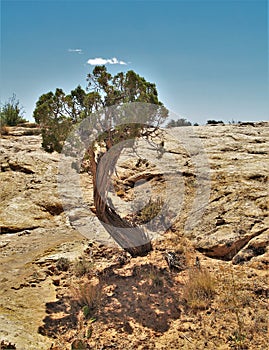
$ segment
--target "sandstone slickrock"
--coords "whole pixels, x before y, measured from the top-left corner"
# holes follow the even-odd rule
[[[268,263],[268,249],[269,211],[268,207],[269,133],[269,123],[263,123],[254,124],[218,126],[214,127],[206,126],[192,128],[190,133],[187,128],[174,128],[168,131],[165,142],[165,152],[163,156],[162,172],[168,180],[167,174],[181,174],[174,182],[174,190],[169,198],[170,202],[172,197],[175,202],[182,202],[176,220],[172,220],[177,230],[186,235],[195,243],[197,249],[210,257],[233,261],[235,263],[247,262],[256,256],[260,256],[260,262]],[[140,190],[139,194],[145,204],[156,188],[155,195],[163,195],[167,197],[166,189],[161,182],[160,169],[153,167],[149,169],[142,165],[138,171],[133,161],[121,157],[122,164],[118,169],[120,181],[116,178],[116,182],[121,183],[120,192],[125,194],[125,198],[132,198],[134,190],[133,185],[134,179],[143,180],[148,183],[149,173],[151,173],[151,189]],[[195,212],[201,211],[202,215],[193,225],[190,231],[187,226],[189,222],[196,220]],[[142,148],[144,158],[153,160],[153,157],[146,148]],[[252,242],[258,244],[263,248],[257,249],[251,249]],[[210,187],[209,197],[207,192]],[[180,191],[184,192],[180,196]]]
[[[235,258],[236,254],[247,245],[249,241],[268,231],[268,158],[269,130],[268,123],[239,126],[194,127],[192,132],[188,134],[189,127],[170,129],[165,137],[165,153],[158,164],[156,154],[149,145],[143,145],[140,149],[146,162],[139,164],[130,152],[122,155],[117,168],[118,174],[114,182],[118,189],[112,193],[111,197],[126,216],[132,205],[128,201],[136,195],[141,196],[142,205],[146,204],[151,195],[152,189],[156,188],[156,195],[162,195],[169,199],[170,211],[179,209],[174,215],[173,222],[180,231],[191,236],[199,250],[210,256],[235,261],[244,261]],[[0,211],[2,234],[30,230],[40,227],[57,227],[66,225],[66,218],[63,212],[62,199],[58,194],[57,179],[59,155],[55,153],[50,154],[41,150],[41,137],[37,135],[4,137],[1,142],[1,155],[2,170],[1,174],[2,200]],[[61,195],[70,197],[74,207],[69,208],[70,220],[79,227],[90,225],[88,217],[89,209],[80,205],[76,200],[77,188],[71,188],[69,192]],[[89,195],[91,188],[90,181],[84,180],[88,175],[81,175],[81,186],[88,205],[92,205],[92,199]],[[197,212],[206,210],[190,230],[186,230],[186,222],[192,218],[195,199]],[[100,228],[92,215],[93,228],[97,235]],[[203,198],[205,186],[210,190],[208,198]],[[201,148],[207,160],[201,161]],[[197,183],[205,176],[204,182]],[[167,191],[170,185],[171,193]]]
[[[1,225],[0,225],[2,233],[11,232],[18,232],[27,229],[33,229],[39,227],[47,227],[55,224],[52,219],[54,215],[58,215],[63,212],[61,202],[57,193],[57,162],[60,155],[54,154],[48,154],[41,149],[41,136],[30,136],[10,137],[1,139],[1,164],[3,164],[1,175],[1,188],[2,186],[1,198],[2,204],[0,209]]]
[[[268,235],[269,231],[268,186],[269,123],[242,126],[236,125],[170,129],[165,137],[163,157],[158,160],[156,153],[150,146],[142,145],[140,158],[147,160],[138,163],[138,157],[134,160],[132,151],[128,151],[121,155],[111,189],[110,198],[123,215],[128,215],[134,207],[140,209],[149,202],[151,197],[161,197],[170,204],[164,211],[173,226],[173,230],[190,238],[198,250],[213,258],[229,260],[236,264],[258,264],[268,265]],[[59,195],[57,184],[59,155],[55,153],[50,154],[41,150],[41,136],[14,129],[10,135],[2,137],[0,155],[1,166],[0,249],[0,267],[1,271],[0,288],[0,335],[7,341],[14,342],[19,350],[47,349],[50,345],[49,340],[36,332],[45,315],[45,304],[56,299],[54,285],[38,272],[37,266],[45,265],[62,257],[75,258],[85,245],[85,237],[108,241],[103,228],[94,216],[88,216],[92,205],[91,180],[87,174],[80,174],[80,185],[85,203],[81,206],[76,200],[77,188],[70,188],[69,192]],[[74,201],[65,214],[63,207],[64,196]],[[137,195],[138,199],[136,203],[132,201]],[[162,234],[165,238],[165,229]],[[79,234],[78,230],[85,236]]]

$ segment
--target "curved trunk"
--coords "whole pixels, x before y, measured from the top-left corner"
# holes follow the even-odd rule
[[[113,206],[108,204],[107,198],[108,188],[110,184],[110,180],[121,152],[124,147],[117,145],[112,148],[101,157],[96,164],[94,150],[90,149],[90,158],[92,166],[94,197],[94,203],[97,216],[106,230],[119,245],[125,250],[130,253],[133,257],[146,255],[150,251],[152,250],[152,245],[148,236],[141,227],[135,226],[118,215]]]

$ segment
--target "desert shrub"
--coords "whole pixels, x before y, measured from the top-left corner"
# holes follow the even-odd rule
[[[149,276],[148,274],[149,280],[149,285],[150,289],[160,288],[163,287],[164,282],[162,277],[158,269],[157,269],[153,266],[152,266],[149,271]]]
[[[63,145],[71,129],[71,122],[70,124],[69,120],[66,120],[59,124],[55,122],[51,121],[49,126],[44,126],[41,128],[42,142],[42,146],[46,151],[50,153],[54,151],[61,153]]]
[[[93,262],[88,261],[84,258],[86,257],[82,257],[82,258],[76,260],[73,266],[73,270],[75,274],[77,277],[81,277],[85,275],[91,271],[93,270],[93,266],[94,266]]]
[[[138,223],[143,224],[144,224],[150,221],[156,217],[162,209],[164,203],[162,199],[160,198],[155,199],[157,200],[153,200],[151,197],[149,201],[137,214],[137,215],[136,219]]]
[[[62,257],[56,262],[56,266],[59,271],[68,271],[69,267],[70,267],[70,263],[68,259],[63,257]]]
[[[223,125],[224,124],[223,121],[219,120],[220,121],[212,120],[207,120],[207,124],[209,125],[213,125],[222,124]]]
[[[167,218],[168,209],[161,197],[155,198],[150,198],[148,203],[141,209],[135,213],[131,215],[129,219],[133,222],[138,225],[147,225],[147,228],[151,230],[155,230],[161,227],[165,228],[167,223],[168,217]],[[132,209],[136,211],[137,206],[140,207],[143,205],[140,203],[134,205]]]
[[[191,122],[190,122],[183,118],[181,118],[177,120],[172,119],[172,120],[168,122],[167,126],[168,128],[177,127],[191,126],[192,125]]]
[[[0,109],[0,119],[1,125],[14,126],[18,125],[20,123],[26,122],[26,121],[22,116],[23,112],[23,108],[19,105],[21,104],[14,93],[13,96],[6,102],[3,105]]]
[[[207,270],[196,268],[190,271],[188,280],[184,287],[183,294],[184,299],[185,299],[188,306],[194,309],[204,309],[208,306],[210,301],[213,297],[215,293],[215,282],[213,278]]]

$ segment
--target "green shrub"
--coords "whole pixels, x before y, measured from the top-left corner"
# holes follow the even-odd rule
[[[15,126],[19,124],[19,123],[23,123],[27,121],[22,117],[23,112],[23,108],[20,106],[20,102],[17,99],[15,94],[13,94],[13,96],[6,102],[4,104],[0,109],[0,121],[2,126]]]

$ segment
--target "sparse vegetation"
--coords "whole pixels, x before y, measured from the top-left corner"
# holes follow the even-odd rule
[[[244,318],[244,310],[246,306],[250,304],[249,292],[242,290],[240,292],[240,287],[244,280],[244,276],[243,275],[235,277],[234,272],[232,268],[228,271],[221,267],[221,272],[223,275],[223,281],[225,281],[226,288],[223,292],[223,303],[225,308],[234,315],[236,322],[237,327],[233,331],[229,337],[229,341],[234,345],[236,349],[241,350],[245,349],[244,345],[245,339],[246,341]]]
[[[93,311],[97,309],[100,301],[101,295],[101,289],[102,291],[100,284],[94,284],[88,281],[83,281],[82,279],[77,285],[72,287],[72,297],[79,306],[83,312],[84,316],[86,313],[86,317],[93,316]]]
[[[155,266],[152,266],[149,272],[149,280],[150,284],[149,285],[151,290],[154,290],[156,288],[161,288],[164,284],[164,282],[159,270],[157,270]]]
[[[78,259],[74,262],[73,269],[74,272],[77,277],[81,277],[89,273],[93,270],[94,267],[94,263],[87,260],[86,260],[84,256],[79,259]]]
[[[143,223],[147,223],[148,222],[158,215],[162,208],[164,204],[163,200],[159,197],[155,200],[151,198],[147,204],[139,212],[138,216],[139,222]]]
[[[70,266],[70,262],[67,258],[61,257],[56,263],[56,268],[60,271],[68,271],[68,270]]]
[[[215,293],[215,286],[216,286],[214,278],[211,275],[206,269],[202,269],[194,268],[189,273],[188,281],[186,283],[183,290],[183,296],[188,306],[193,309],[203,309],[207,308]]]
[[[223,121],[220,120],[216,121],[218,120],[207,120],[207,124],[210,125],[216,125],[221,124],[219,125],[224,125]]]
[[[110,256],[106,248],[99,247],[93,254],[97,264],[94,268],[99,278],[88,275],[81,277],[73,277],[70,282],[71,300],[63,296],[63,300],[69,300],[69,304],[66,310],[72,309],[74,327],[61,333],[62,329],[56,326],[62,341],[57,343],[62,344],[61,349],[78,348],[82,346],[86,349],[112,345],[116,348],[128,348],[129,340],[133,341],[132,345],[142,341],[140,335],[142,331],[147,334],[153,336],[154,341],[161,345],[169,343],[170,348],[176,350],[180,348],[193,349],[232,349],[239,350],[252,349],[251,344],[261,344],[267,332],[267,321],[264,301],[259,300],[259,307],[249,280],[246,284],[246,276],[225,261],[211,266],[210,259],[200,259],[188,240],[184,238],[174,237],[175,238],[161,243],[158,248],[149,255],[136,261],[132,260],[123,264],[109,264]],[[164,247],[166,252],[173,247],[186,264],[186,269],[171,270],[165,261]],[[110,250],[116,263],[121,255],[121,250]],[[143,346],[151,346],[149,342],[143,338]],[[58,314],[51,315],[51,321]],[[262,288],[256,287],[258,294]],[[48,328],[50,323],[48,319]]]

